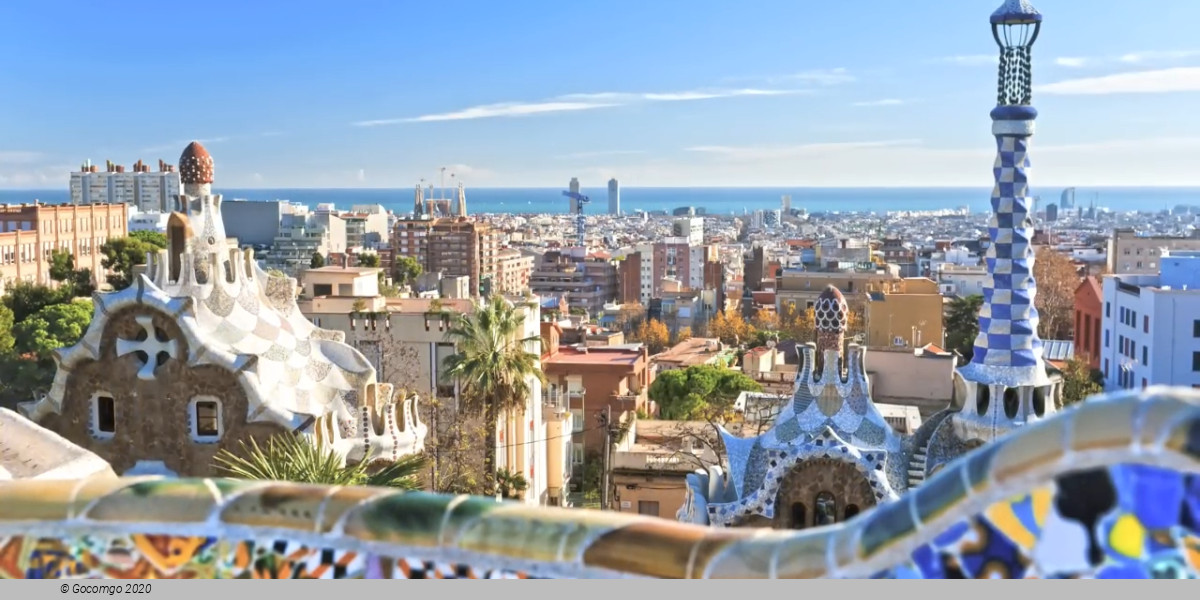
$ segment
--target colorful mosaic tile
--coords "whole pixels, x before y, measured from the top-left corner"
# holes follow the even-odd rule
[[[479,498],[391,490],[212,480],[99,479],[80,482],[21,480],[0,483],[0,578],[594,578],[598,577],[727,578],[812,577],[853,578],[1197,578],[1200,574],[1200,396],[1190,390],[1151,389],[1143,393],[1095,399],[1035,426],[1026,427],[949,464],[914,491],[835,527],[768,533],[755,529],[717,529],[621,513],[534,507]],[[1105,443],[1082,443],[1081,435],[1047,435],[1075,430],[1083,424]]]

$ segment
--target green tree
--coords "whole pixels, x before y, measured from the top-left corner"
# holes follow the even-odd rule
[[[486,489],[495,489],[495,463],[497,425],[501,416],[507,413],[522,414],[532,392],[531,380],[546,381],[538,365],[540,354],[529,351],[529,347],[540,342],[539,335],[524,337],[524,314],[500,296],[494,296],[483,303],[477,304],[474,311],[460,315],[447,332],[447,339],[455,343],[458,352],[445,360],[445,373],[459,383],[462,399],[462,409],[470,414],[482,416],[488,432],[485,459]]]
[[[496,472],[496,490],[504,499],[517,499],[521,498],[522,493],[528,489],[528,483],[524,476],[518,472],[512,472],[505,469],[502,469]]]
[[[956,351],[961,355],[964,363],[970,361],[973,356],[974,343],[979,331],[978,315],[984,299],[980,294],[971,296],[955,298],[952,302],[944,318],[944,327],[947,350]]]
[[[13,325],[14,349],[19,354],[31,354],[42,360],[53,362],[52,354],[55,350],[73,345],[78,342],[86,331],[91,321],[94,309],[91,301],[81,299],[70,302],[46,306],[26,319]]]
[[[649,389],[649,397],[659,405],[661,418],[665,420],[711,420],[715,411],[724,413],[731,409],[734,401],[744,391],[758,392],[762,390],[761,385],[740,372],[711,365],[701,365],[663,372],[659,375]]]
[[[48,306],[65,302],[71,298],[62,290],[56,289],[40,284],[21,281],[9,286],[2,302],[12,313],[14,323],[20,323]]]
[[[16,304],[24,311],[50,296],[45,291],[58,293],[43,286],[31,286],[25,284],[23,298],[6,297],[4,305],[0,311],[0,371],[0,404],[11,407],[20,402],[34,399],[36,393],[45,390],[52,384],[56,369],[53,351],[77,343],[89,326],[93,312],[92,301],[84,299],[44,305],[30,313],[22,320],[15,321],[11,318],[15,311],[10,307]]]
[[[116,290],[124,289],[132,284],[134,276],[134,267],[145,264],[147,253],[157,251],[159,247],[141,240],[137,237],[111,238],[101,246],[102,259],[101,264],[108,271],[107,282]]]
[[[8,355],[13,352],[15,344],[15,338],[13,334],[14,320],[14,315],[12,310],[6,303],[0,303],[0,357]]]
[[[142,230],[130,232],[129,237],[136,239],[149,246],[160,249],[168,249],[168,241],[167,236],[163,233],[155,231],[150,231]]]
[[[1068,360],[1062,372],[1063,382],[1063,389],[1059,409],[1082,402],[1089,397],[1103,392],[1102,375],[1097,371],[1093,370],[1087,362],[1078,358]]]
[[[318,447],[302,436],[291,434],[282,434],[269,438],[261,447],[252,437],[249,444],[240,441],[240,454],[222,449],[214,458],[214,467],[229,477],[252,480],[281,481],[311,484],[390,487],[411,490],[421,489],[418,474],[426,462],[422,455],[407,456],[395,461],[361,462],[350,466],[343,465],[343,459],[331,450]]]
[[[380,265],[380,256],[375,253],[363,253],[356,256],[358,266],[366,268],[378,268]]]
[[[75,256],[65,249],[55,249],[51,255],[51,263],[49,273],[51,279],[63,285],[59,288],[65,293],[75,297],[90,297],[95,290],[90,269],[75,269]]]
[[[319,252],[314,252],[310,260],[310,268],[314,269],[318,269],[324,267],[326,263],[324,256]]]
[[[655,319],[649,319],[642,322],[632,334],[631,338],[635,341],[645,344],[650,354],[657,354],[667,349],[670,343],[670,333],[666,325],[659,320]]]
[[[423,269],[421,265],[415,258],[408,256],[400,256],[393,261],[392,268],[392,278],[395,285],[402,287],[412,284],[423,273]]]

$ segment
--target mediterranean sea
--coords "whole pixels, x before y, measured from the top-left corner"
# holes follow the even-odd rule
[[[669,212],[682,207],[702,208],[708,215],[728,215],[781,207],[781,196],[790,195],[792,208],[816,212],[851,212],[922,211],[968,207],[973,212],[990,211],[989,188],[705,188],[627,187],[620,190],[621,210],[627,214],[639,210]],[[216,188],[227,200],[242,199],[261,201],[287,200],[313,206],[322,203],[333,203],[341,210],[357,204],[378,204],[399,214],[412,212],[414,189],[351,188],[335,189],[254,189]],[[1075,192],[1076,207],[1087,207],[1093,200],[1097,206],[1117,211],[1160,211],[1182,205],[1200,205],[1200,188],[1145,187],[1141,188],[1079,188]],[[466,188],[468,214],[500,213],[519,214],[564,213],[568,212],[568,200],[559,188]],[[6,204],[39,201],[49,204],[68,202],[69,192],[65,189],[0,190],[0,203]],[[596,215],[607,212],[607,188],[586,188],[581,191],[592,199],[585,212]],[[1040,187],[1033,194],[1040,197],[1039,209],[1059,201],[1064,188]]]

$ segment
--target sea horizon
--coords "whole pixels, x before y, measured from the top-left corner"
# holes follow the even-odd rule
[[[856,212],[929,211],[966,207],[972,212],[989,211],[991,189],[986,187],[927,186],[862,187],[789,187],[767,186],[705,187],[636,186],[620,188],[622,213],[668,211],[691,206],[717,216],[781,208],[783,195],[791,195],[791,208],[817,212]],[[285,200],[311,206],[322,203],[334,203],[340,210],[363,204],[378,204],[398,214],[411,212],[415,187],[411,188],[356,187],[352,188],[215,188],[214,192],[223,195],[227,201],[238,199],[257,201]],[[1170,209],[1178,205],[1200,205],[1200,186],[1119,186],[1089,187],[1075,186],[1076,207],[1086,207],[1094,202],[1097,207],[1118,211]],[[508,187],[466,187],[468,214],[566,214],[569,200],[562,195],[563,187]],[[0,189],[0,204],[17,204],[38,201],[48,204],[61,204],[69,201],[69,189],[58,188]],[[592,200],[585,210],[586,214],[605,214],[608,209],[607,187],[584,187],[580,190]],[[1040,198],[1040,208],[1059,202],[1065,187],[1038,185],[1031,195]],[[432,195],[452,198],[454,189],[435,187]]]

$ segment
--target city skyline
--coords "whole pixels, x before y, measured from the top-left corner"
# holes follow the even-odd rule
[[[62,189],[83,160],[123,164],[172,158],[191,138],[201,140],[219,156],[222,183],[231,188],[334,187],[410,187],[423,178],[436,184],[441,165],[473,187],[554,187],[578,176],[585,187],[601,187],[613,176],[630,188],[668,186],[985,187],[992,175],[979,161],[994,154],[987,115],[997,53],[981,15],[994,10],[997,0],[908,7],[900,17],[882,0],[851,6],[766,0],[746,8],[711,2],[647,5],[621,1],[593,6],[400,7],[378,2],[355,3],[330,13],[299,9],[286,12],[216,0],[201,12],[172,5],[150,12],[82,11],[62,2],[0,9],[0,87],[11,93],[0,97],[0,189]],[[1187,109],[1200,87],[1200,45],[1191,44],[1188,24],[1200,15],[1200,6],[1165,0],[1135,6],[1110,0],[1088,3],[1042,0],[1037,7],[1053,19],[1037,48],[1035,100],[1047,119],[1033,146],[1038,181],[1047,186],[1200,186],[1191,164],[1200,156],[1200,117]],[[204,43],[177,44],[181,29],[163,21],[214,32]]]

